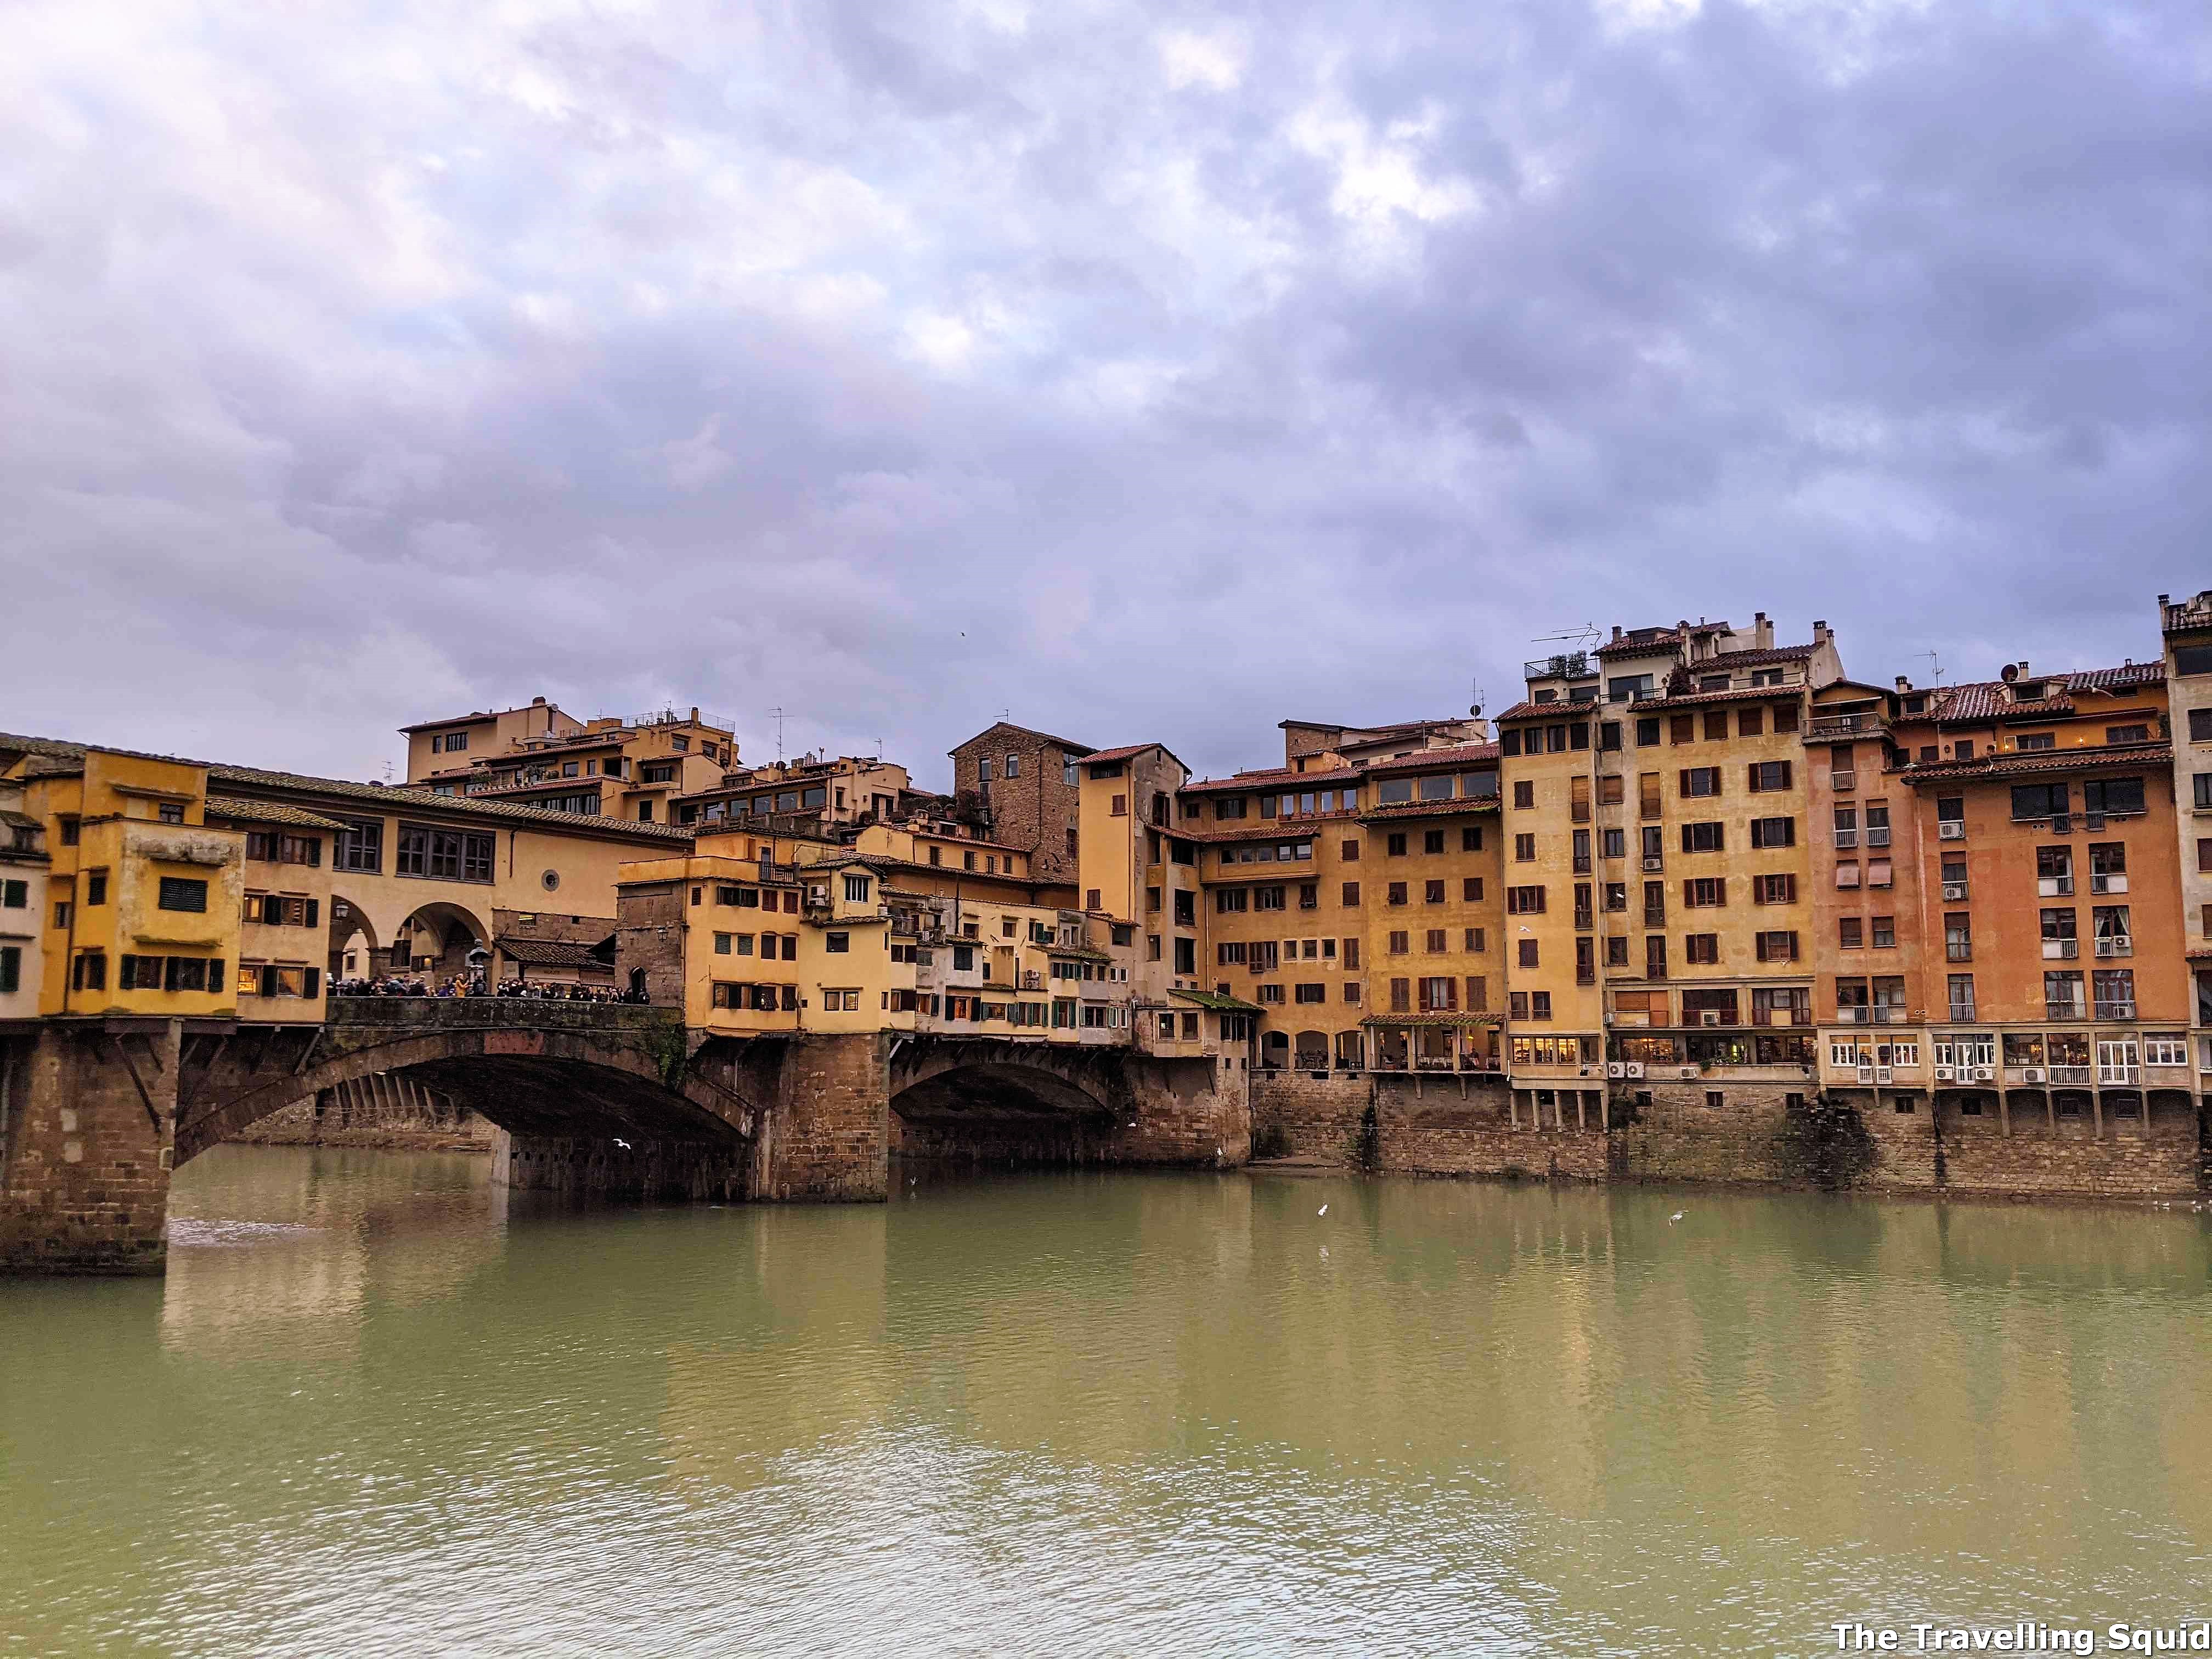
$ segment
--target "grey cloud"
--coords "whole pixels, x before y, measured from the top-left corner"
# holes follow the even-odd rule
[[[2208,410],[2208,21],[2188,6],[1662,4],[1073,9],[982,0],[966,4],[462,13],[422,7],[156,18],[128,46],[33,3],[0,79],[0,134],[21,182],[0,234],[0,552],[14,726],[374,776],[404,720],[543,693],[587,712],[696,702],[738,716],[746,753],[769,751],[779,705],[791,747],[885,748],[940,781],[943,750],[1000,712],[1103,744],[1157,735],[1207,769],[1265,762],[1285,714],[1381,719],[1509,700],[1532,637],[1576,623],[1771,611],[1796,635],[1826,617],[1857,672],[1983,672],[2006,656],[2087,665],[2152,649],[2149,593],[2199,586]]]

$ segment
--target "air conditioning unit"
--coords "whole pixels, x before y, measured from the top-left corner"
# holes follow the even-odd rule
[[[1641,1079],[1644,1074],[1644,1065],[1640,1062],[1626,1062],[1626,1077],[1631,1079]]]
[[[1710,1027],[1717,1027],[1721,1023],[1721,1015],[1718,1010],[1706,1010],[1701,1012],[1701,1024]]]
[[[1995,1068],[1990,1066],[1977,1066],[1972,1069],[1973,1080],[1980,1082],[1990,1082],[1995,1080]]]
[[[1875,1069],[1870,1064],[1856,1066],[1856,1081],[1862,1084],[1871,1085],[1875,1082]]]
[[[1938,820],[1938,840],[1962,840],[1966,838],[1966,826],[1963,820]]]
[[[2022,1079],[2024,1083],[2039,1085],[2047,1082],[2047,1074],[2045,1069],[2039,1067],[2025,1067],[2022,1071]]]
[[[1626,1076],[1625,1062],[1608,1062],[1606,1068],[1607,1078],[1620,1079]]]
[[[1679,1068],[1678,1077],[1684,1079],[1694,1079],[1699,1076],[1699,1069],[1695,1066],[1685,1066]]]
[[[1945,1066],[1938,1066],[1934,1068],[1934,1080],[1938,1083],[1943,1083],[1954,1081],[1956,1075],[1956,1068]]]
[[[1647,873],[1658,872],[1663,869],[1663,860],[1659,857],[1646,857],[1642,861],[1642,870]]]
[[[1893,1068],[1889,1066],[1877,1066],[1875,1070],[1875,1080],[1879,1084],[1889,1084],[1893,1079]]]
[[[1948,882],[1942,884],[1942,899],[1947,902],[1965,902],[1968,897],[1968,884],[1964,882]]]

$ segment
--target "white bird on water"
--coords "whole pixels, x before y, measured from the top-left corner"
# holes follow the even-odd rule
[[[1325,1217],[1329,1206],[1325,1202],[1317,1212],[1317,1216]]]
[[[625,1150],[630,1150],[629,1143],[619,1138],[613,1138],[613,1144]]]
[[[1684,1218],[1685,1212],[1675,1212],[1669,1218],[1670,1225],[1678,1223]]]

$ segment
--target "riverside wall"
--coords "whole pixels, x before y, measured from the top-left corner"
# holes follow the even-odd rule
[[[1920,1097],[1905,1112],[1887,1100],[1829,1098],[1777,1085],[1639,1091],[1612,1098],[1606,1124],[1536,1119],[1527,1091],[1516,1103],[1503,1081],[1382,1073],[1256,1073],[1251,1085],[1255,1158],[1419,1176],[1665,1183],[1683,1182],[2016,1199],[2094,1199],[2144,1201],[2198,1197],[2209,1191],[2198,1114],[2185,1096],[2151,1102],[2146,1116],[2053,1118],[2038,1097],[2006,1111],[1971,1114]]]

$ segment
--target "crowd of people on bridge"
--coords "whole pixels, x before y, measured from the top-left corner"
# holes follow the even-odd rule
[[[617,990],[615,987],[528,981],[514,976],[491,985],[483,975],[462,974],[434,982],[421,976],[398,975],[331,980],[329,994],[338,997],[462,998],[481,997],[605,1004],[641,1004],[648,1000],[642,992]]]

